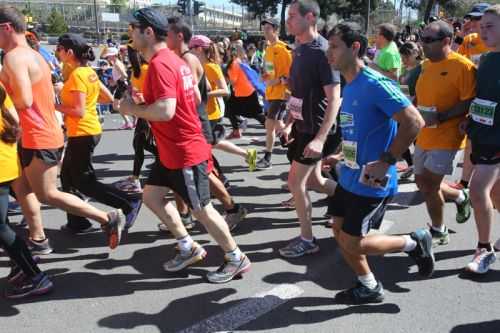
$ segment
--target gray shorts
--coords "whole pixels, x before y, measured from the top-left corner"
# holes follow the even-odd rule
[[[431,150],[423,150],[417,146],[415,146],[414,157],[413,156],[414,168],[414,173],[417,175],[423,174],[425,168],[426,169],[434,174],[443,175],[449,175],[453,174],[454,169],[457,163],[457,154],[458,150],[445,150],[441,149]]]

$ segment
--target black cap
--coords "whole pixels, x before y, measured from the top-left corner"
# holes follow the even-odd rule
[[[58,40],[58,45],[62,46],[66,49],[80,49],[88,45],[86,39],[81,36],[81,35],[73,33],[68,33],[61,35]]]
[[[260,24],[261,24],[261,26],[265,24],[269,24],[276,28],[279,26],[279,22],[276,19],[272,18],[266,18],[262,20]]]
[[[129,23],[134,24],[138,24],[145,27],[151,27],[158,35],[165,36],[167,35],[168,27],[168,22],[166,16],[149,7],[147,8],[143,8],[136,10],[133,14],[133,20]]]
[[[484,12],[490,7],[490,4],[486,3],[479,3],[475,5],[474,5],[468,14],[465,15],[465,18],[470,17],[479,17],[483,16]]]

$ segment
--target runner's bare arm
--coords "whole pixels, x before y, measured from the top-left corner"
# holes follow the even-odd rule
[[[425,123],[422,117],[416,108],[412,105],[408,106],[408,107],[393,115],[393,119],[398,122],[399,126],[397,134],[388,150],[393,156],[397,158],[401,156],[415,140],[419,132],[425,125]]]
[[[12,90],[11,98],[17,110],[24,110],[32,106],[33,102],[32,88],[32,84],[29,72],[29,68],[25,58],[24,57],[14,56],[10,54],[6,54],[4,61],[4,70],[7,75],[8,83]]]
[[[113,95],[105,85],[101,82],[100,83],[100,89],[98,101],[99,103],[106,104],[112,103],[114,99],[113,96]]]
[[[150,121],[169,121],[175,116],[176,104],[176,98],[168,98],[160,99],[149,105],[136,105],[129,96],[123,100],[120,106],[119,113],[126,115],[132,115]]]
[[[326,96],[328,100],[327,107],[325,111],[325,117],[319,131],[316,136],[316,139],[322,140],[322,142],[325,142],[330,131],[335,122],[340,108],[341,100],[341,93],[340,84],[336,84],[334,85],[330,85],[323,87]]]
[[[469,111],[470,106],[473,99],[467,99],[469,100],[462,101],[450,109],[446,111],[438,113],[437,117],[438,117],[439,122],[443,122],[453,118],[462,116],[468,113]]]
[[[71,94],[71,102],[67,104],[56,104],[56,110],[60,111],[60,112],[70,116],[77,117],[83,117],[85,114],[86,94],[82,92],[78,91],[71,91],[70,96]]]
[[[208,96],[211,97],[224,97],[229,96],[230,92],[226,82],[224,78],[222,78],[216,81],[217,85],[218,86],[214,89],[208,92]]]

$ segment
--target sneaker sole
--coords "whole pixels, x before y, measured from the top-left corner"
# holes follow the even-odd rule
[[[302,254],[291,254],[293,255],[283,254],[280,249],[280,251],[279,251],[281,256],[287,258],[296,258],[301,257],[305,255],[309,255],[314,254],[320,251],[320,249],[321,248],[317,247],[311,250],[306,251]]]
[[[143,202],[141,199],[140,202],[135,210],[136,210],[135,216],[129,223],[125,222],[124,230],[127,230],[131,228],[135,223],[139,215],[140,210],[142,207]]]
[[[229,282],[233,280],[234,279],[240,279],[244,276],[242,275],[246,273],[250,270],[251,266],[251,262],[250,261],[247,265],[242,268],[241,268],[235,272],[232,276],[226,279],[220,280],[210,280],[207,276],[207,280],[211,283],[217,284],[221,284]]]
[[[125,217],[124,216],[122,212],[119,212],[120,216],[118,223],[112,230],[109,236],[108,240],[109,248],[112,250],[116,249],[120,243],[121,239],[121,235],[123,230],[122,224]]]
[[[424,252],[424,255],[429,257],[432,259],[433,265],[432,270],[428,273],[430,274],[426,274],[423,276],[430,277],[431,277],[434,271],[435,259],[434,254],[432,250],[432,236],[430,237],[426,237],[423,239],[423,243],[424,247],[422,247],[422,251]],[[428,231],[425,232],[430,236],[430,232]]]
[[[54,287],[52,282],[50,282],[49,285],[43,288],[30,291],[22,294],[14,295],[7,295],[6,293],[5,297],[8,299],[13,299],[11,300],[25,298],[31,296],[39,296],[44,295],[48,293],[53,290],[53,286]]]
[[[47,255],[52,253],[53,251],[53,249],[51,248],[49,249],[42,250],[36,251],[38,250],[31,250],[30,248],[30,250],[33,256],[34,255]]]
[[[188,261],[184,263],[180,266],[175,268],[169,268],[165,266],[164,265],[164,270],[168,272],[177,272],[182,270],[198,262],[203,260],[207,255],[206,249],[205,251],[203,248],[203,252],[193,257]]]

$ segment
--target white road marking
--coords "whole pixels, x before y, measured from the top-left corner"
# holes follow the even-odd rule
[[[206,319],[192,326],[181,331],[181,333],[200,332],[215,332],[232,331],[258,318],[290,300],[297,297],[305,291],[296,285],[288,284],[281,284],[266,292],[260,293],[220,313]]]

